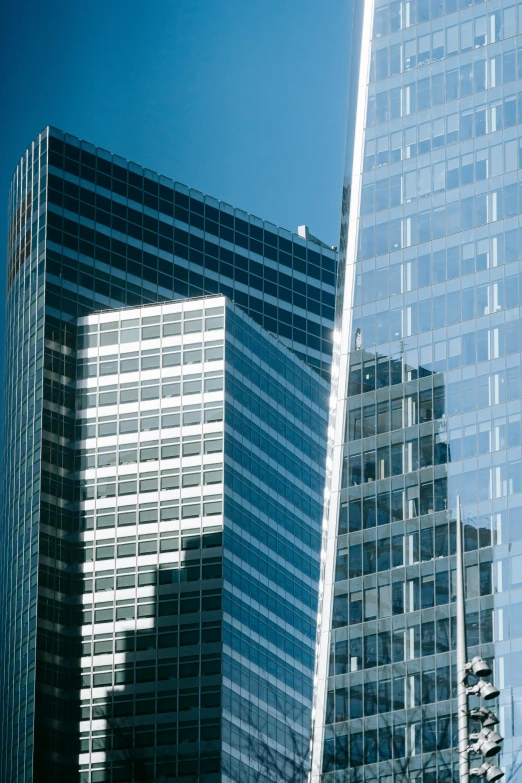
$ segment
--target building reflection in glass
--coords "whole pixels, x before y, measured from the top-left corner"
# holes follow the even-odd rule
[[[522,20],[519,7],[507,2],[377,0],[351,4],[348,127],[330,428],[329,475],[324,533],[319,645],[316,668],[312,779],[330,783],[347,779],[444,781],[456,778],[456,712],[454,663],[454,541],[456,495],[461,497],[465,527],[465,573],[468,649],[491,663],[499,696],[500,733],[506,737],[499,763],[510,780],[520,775],[520,700],[522,651],[518,573],[522,549],[520,244],[520,97],[517,36]]]

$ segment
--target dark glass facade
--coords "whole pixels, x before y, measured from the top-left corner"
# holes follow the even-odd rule
[[[457,494],[462,499],[468,659],[478,654],[489,661],[500,696],[491,708],[500,716],[500,734],[506,738],[498,765],[516,776],[520,746],[518,583],[516,574],[521,533],[522,483],[520,265],[519,138],[520,8],[508,2],[390,2],[353,3],[353,53],[350,78],[353,115],[349,128],[337,319],[337,349],[332,372],[336,409],[330,424],[332,473],[327,492],[323,583],[315,700],[312,780],[330,783],[347,779],[427,782],[458,780],[455,656],[455,527]]]
[[[182,297],[221,293],[230,297],[266,329],[281,338],[301,358],[327,378],[331,359],[331,330],[333,325],[336,261],[335,252],[303,239],[186,187],[67,136],[59,137],[50,129],[47,183],[47,265],[49,306],[66,313],[86,312],[93,307],[130,305]],[[13,264],[10,274],[17,274],[18,266]]]
[[[2,541],[2,693],[1,776],[8,781],[73,780],[78,773],[79,737],[77,727],[80,716],[78,700],[71,697],[81,686],[79,620],[84,582],[78,577],[76,540],[80,522],[73,510],[79,487],[73,467],[76,422],[77,342],[76,319],[98,310],[219,293],[227,295],[322,375],[329,376],[336,253],[293,235],[49,127],[30,145],[16,170],[10,192],[6,360],[4,514]]]

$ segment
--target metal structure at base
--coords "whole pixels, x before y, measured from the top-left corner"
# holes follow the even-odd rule
[[[499,754],[503,737],[490,728],[498,723],[498,719],[491,711],[484,707],[469,711],[468,695],[476,695],[486,700],[495,698],[500,694],[493,684],[482,679],[492,673],[488,664],[478,656],[474,657],[471,662],[467,661],[463,553],[463,538],[460,499],[457,495],[456,547],[457,654],[458,706],[458,732],[459,778],[460,783],[469,783],[470,778],[485,778],[490,783],[503,777],[504,773],[496,766],[485,760]],[[481,753],[484,759],[480,766],[470,769],[469,753]],[[479,721],[482,727],[479,733],[469,734],[469,717]],[[478,679],[472,686],[467,682],[470,675]],[[474,742],[470,746],[470,739]]]

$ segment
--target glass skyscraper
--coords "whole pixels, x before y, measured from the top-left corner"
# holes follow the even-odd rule
[[[332,398],[312,748],[312,781],[449,781],[458,779],[455,661],[455,526],[457,494],[462,501],[468,656],[480,655],[490,663],[500,696],[492,708],[500,717],[500,733],[506,738],[498,764],[515,779],[520,768],[522,735],[522,596],[519,577],[522,547],[522,485],[520,265],[522,192],[519,174],[522,124],[520,39],[522,8],[513,2],[460,0],[370,0],[352,3],[349,123],[332,380]]]
[[[78,409],[75,454],[79,492],[75,506],[79,517],[78,578],[83,584],[78,612],[81,652],[80,781],[225,780],[307,780],[318,569],[324,474],[328,384],[222,296],[105,312],[81,318],[78,327]]]
[[[104,672],[82,672],[82,629],[88,624],[87,613],[110,608],[84,605],[92,585],[83,583],[88,540],[99,534],[85,533],[94,516],[80,514],[82,493],[91,491],[90,454],[82,455],[84,403],[91,409],[90,395],[78,392],[83,386],[85,321],[78,334],[78,320],[98,311],[223,293],[282,342],[278,350],[287,357],[283,343],[320,375],[301,369],[321,396],[330,370],[336,252],[315,241],[306,240],[48,127],[28,147],[15,171],[10,193],[6,338],[5,434],[1,550],[1,614],[2,618],[0,776],[5,781],[73,781],[79,777],[79,754],[107,752],[107,740],[80,736],[84,680]],[[247,704],[256,679],[295,688],[293,724],[304,720],[296,693],[310,693],[308,625],[318,575],[306,558],[317,559],[319,546],[310,508],[285,512],[278,504],[279,490],[270,485],[270,497],[259,502],[264,521],[255,532],[268,537],[256,544],[272,569],[275,550],[284,561],[286,541],[295,538],[295,554],[287,570],[294,578],[279,584],[286,568],[269,575],[273,589],[268,599],[264,584],[242,604],[247,586],[234,587],[234,600],[240,603],[241,619],[230,609],[232,632],[241,644],[241,661],[230,662],[228,671],[251,670],[250,680],[242,671],[242,695]],[[295,432],[308,392],[301,389],[292,397],[276,386],[280,363],[262,383],[261,394],[288,423],[289,454],[270,442],[269,461],[278,467],[278,483],[295,468],[298,481],[291,480],[296,502],[300,483],[307,482],[312,452],[308,440]],[[275,634],[269,640],[275,646],[267,678],[263,679],[266,643],[259,641],[259,662],[253,655],[255,633],[262,639],[269,611],[279,618],[279,633],[294,621],[284,597],[287,591],[303,603],[296,638],[286,632],[283,648]],[[262,469],[266,480],[274,478],[262,462],[264,451],[254,440],[255,467],[238,467],[233,487],[239,499],[248,471]],[[114,374],[113,359],[99,363],[100,399],[112,399],[116,389],[101,390],[102,374]],[[277,702],[269,705],[270,742],[279,729]],[[99,757],[89,757],[94,781],[107,773]],[[228,746],[235,747],[245,713],[228,732]],[[245,758],[232,753],[229,769],[240,769]],[[259,693],[254,704],[260,721],[266,717]],[[263,438],[273,426],[281,433],[282,422],[271,419]],[[296,660],[303,668],[300,679],[290,671]],[[194,384],[208,382],[200,365]],[[186,774],[194,776],[194,753]],[[276,694],[284,710],[291,703]],[[136,660],[151,656],[136,649]],[[206,521],[196,527],[204,537]],[[223,646],[229,637],[223,624]],[[237,394],[249,397],[239,384]],[[233,557],[243,559],[241,546]],[[142,741],[150,748],[150,734]],[[287,668],[275,665],[282,658]],[[163,587],[157,583],[158,601]],[[256,501],[248,513],[255,515]],[[122,682],[113,685],[115,695]]]

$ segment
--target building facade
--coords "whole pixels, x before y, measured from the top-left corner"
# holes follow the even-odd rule
[[[458,779],[455,661],[455,536],[456,498],[460,495],[463,512],[468,656],[480,655],[490,662],[500,696],[491,708],[500,716],[500,734],[506,737],[499,763],[511,780],[520,770],[521,638],[518,568],[522,534],[520,248],[520,47],[521,8],[509,2],[371,0],[352,4],[350,98],[353,114],[349,125],[332,380],[333,384],[320,604],[319,643],[316,668],[312,760],[312,781],[422,780],[428,783]]]
[[[328,384],[222,296],[100,313],[80,319],[78,327],[78,412],[75,451],[78,485],[78,579],[83,582],[78,609],[81,618],[80,781],[184,780],[306,780],[308,760],[327,414]]]
[[[2,544],[2,712],[0,776],[7,781],[72,780],[79,774],[77,761],[80,750],[78,700],[70,697],[80,689],[81,675],[77,663],[81,651],[76,599],[82,589],[77,576],[77,521],[73,508],[79,488],[73,462],[76,439],[77,319],[95,311],[220,293],[228,296],[318,372],[329,375],[336,253],[313,241],[307,241],[49,127],[28,148],[16,169],[10,192],[6,342],[5,443]]]

